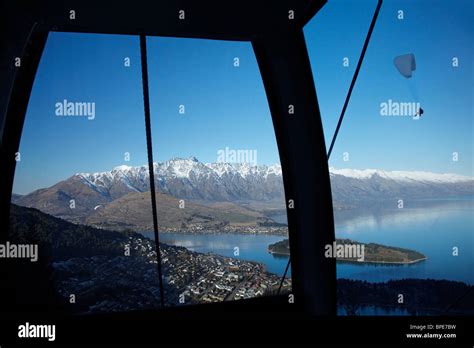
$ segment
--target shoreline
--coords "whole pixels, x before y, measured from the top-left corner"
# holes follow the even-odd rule
[[[360,261],[344,260],[336,259],[337,262],[347,263],[366,264],[377,264],[398,265],[408,265],[418,263],[424,261],[428,259],[428,257],[423,257],[425,258],[420,258],[415,260],[407,261]]]
[[[417,263],[424,261],[428,259],[428,257],[425,257],[417,259],[408,261],[365,261],[349,260],[337,259],[336,257],[336,262],[344,263],[359,264],[376,264],[397,265],[409,265]],[[283,253],[272,251],[269,249],[267,249],[268,253],[275,255],[288,257],[291,255],[288,253]]]
[[[288,234],[276,233],[274,231],[262,232],[264,231],[258,232],[254,232],[232,231],[191,231],[193,232],[187,231],[161,231],[160,229],[159,234],[165,234],[188,235],[216,235],[220,234],[231,235],[265,235],[279,237],[283,237],[288,238]],[[135,232],[144,235],[149,234],[153,235],[155,233],[152,231],[148,231],[146,232]]]

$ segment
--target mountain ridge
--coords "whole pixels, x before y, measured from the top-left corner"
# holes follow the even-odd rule
[[[177,205],[179,200],[195,204],[195,214],[209,216],[208,208],[217,203],[216,210],[224,207],[223,203],[231,203],[241,221],[246,214],[248,220],[256,221],[255,211],[260,214],[258,220],[262,221],[261,212],[268,217],[273,212],[285,212],[285,199],[281,165],[269,165],[253,166],[247,163],[203,163],[192,157],[187,159],[176,158],[162,163],[154,163],[155,188],[159,195],[157,202],[160,209],[160,197],[164,198],[162,204],[164,208],[176,208],[169,203]],[[149,173],[147,165],[134,167],[122,165],[115,167],[110,171],[93,173],[78,173],[47,188],[43,188],[26,195],[12,195],[12,202],[23,206],[36,208],[46,213],[77,223],[83,223],[87,220],[99,225],[108,221],[98,221],[99,216],[119,221],[113,214],[121,214],[120,221],[126,224],[127,216],[124,216],[120,204],[126,202],[130,214],[140,216],[144,202],[149,205]],[[474,178],[453,174],[440,174],[428,172],[388,171],[371,169],[363,170],[330,168],[333,205],[336,210],[362,207],[382,201],[413,200],[474,195]],[[227,217],[220,220],[214,219],[213,224],[232,223]],[[222,217],[227,216],[223,211],[217,214]],[[71,200],[75,202],[71,210]],[[164,214],[165,222],[168,217]]]

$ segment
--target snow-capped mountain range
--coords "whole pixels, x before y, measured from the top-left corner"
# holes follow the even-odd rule
[[[228,180],[234,178],[239,178],[249,181],[264,182],[270,177],[282,177],[281,165],[277,164],[270,166],[255,166],[245,163],[201,163],[194,157],[187,159],[174,159],[161,163],[154,163],[154,175],[161,189],[167,191],[169,180],[183,179],[195,184],[200,180],[208,180],[220,182],[225,185]],[[400,182],[416,184],[443,184],[468,183],[473,181],[472,177],[455,174],[443,174],[421,171],[388,171],[373,169],[358,170],[354,169],[337,169],[330,166],[330,174],[333,179],[340,176],[352,179],[367,180],[377,178]],[[86,184],[95,190],[106,193],[118,181],[124,183],[129,189],[139,192],[149,189],[149,174],[148,165],[137,167],[122,165],[114,168],[110,171],[91,173],[80,173],[74,174]]]
[[[349,178],[364,180],[370,179],[375,176],[385,179],[403,182],[436,183],[459,183],[473,181],[472,177],[455,174],[441,174],[423,171],[388,171],[373,169],[358,170],[356,169],[336,169],[330,166],[330,172],[331,176],[335,176],[340,175]]]
[[[161,163],[154,163],[155,188],[159,191],[172,197],[206,203],[229,202],[247,207],[255,207],[264,203],[267,209],[284,209],[284,194],[281,165],[269,165],[253,166],[248,164],[212,163],[203,163],[192,157],[187,159],[177,158]],[[398,199],[446,198],[450,197],[474,195],[474,181],[472,177],[450,174],[438,174],[429,172],[409,171],[387,171],[371,169],[362,170],[330,168],[332,194],[334,207],[359,207],[369,202]],[[91,214],[99,207],[103,207],[120,198],[133,193],[133,199],[144,199],[140,193],[146,193],[150,190],[148,165],[134,167],[121,165],[109,171],[96,173],[78,173],[48,188],[40,189],[23,196],[14,195],[13,202],[25,206],[36,208],[53,215],[62,217],[72,215],[82,218]],[[75,200],[76,208],[72,210],[68,206],[71,199]]]
[[[474,181],[473,177],[459,175],[457,174],[442,174],[420,171],[389,171],[370,169],[363,170],[330,168],[332,196],[335,207],[363,207],[377,201],[386,201],[402,199],[407,200],[430,199],[444,199],[461,196],[474,196]]]
[[[203,163],[192,157],[187,159],[176,158],[162,163],[154,163],[154,173],[156,188],[163,192],[179,198],[216,201],[253,200],[263,200],[274,199],[283,197],[281,165],[265,166],[252,166],[246,163]],[[148,165],[137,167],[121,165],[110,171],[95,173],[78,173],[74,175],[95,191],[114,197],[124,191],[130,190],[138,192],[149,191],[149,170]]]
[[[283,195],[282,170],[279,164],[271,165],[253,166],[246,163],[203,163],[192,157],[187,159],[174,159],[161,163],[154,163],[154,171],[156,186],[159,190],[179,198],[215,201],[233,201],[282,199]],[[330,172],[333,188],[333,195],[343,201],[352,200],[360,195],[361,190],[365,198],[378,199],[389,199],[396,196],[406,195],[410,198],[454,195],[472,192],[473,178],[456,174],[442,174],[419,171],[388,171],[373,169],[358,170],[354,169],[338,169],[330,167]],[[128,190],[143,192],[149,190],[149,173],[148,166],[134,167],[121,165],[111,171],[95,173],[79,173],[75,175],[94,190],[113,197],[119,195]],[[420,192],[413,194],[415,189]],[[351,196],[357,192],[357,196]],[[348,193],[347,197],[344,192]]]

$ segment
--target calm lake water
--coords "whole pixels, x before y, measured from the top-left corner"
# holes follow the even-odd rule
[[[384,209],[372,208],[370,212],[354,210],[335,214],[336,236],[340,238],[348,238],[362,242],[372,242],[416,250],[426,255],[428,260],[412,265],[392,266],[344,264],[337,263],[337,277],[371,281],[375,282],[406,278],[423,278],[457,280],[474,285],[474,200],[470,198],[462,200],[438,201],[434,200],[406,202],[404,209]],[[271,272],[282,276],[288,261],[288,257],[276,257],[268,253],[267,246],[284,238],[280,236],[264,235],[218,234],[199,235],[168,233],[160,233],[161,242],[185,247],[196,252],[209,252],[264,263]],[[287,216],[282,215],[272,218],[284,223]],[[458,256],[453,256],[453,247],[457,247],[459,251]],[[234,247],[239,247],[239,256],[234,255]]]
[[[370,213],[353,211],[336,214],[336,235],[340,238],[347,238],[362,242],[374,242],[391,246],[413,249],[422,253],[427,256],[427,260],[411,265],[393,266],[342,264],[337,265],[337,277],[373,281],[385,281],[391,279],[413,278],[454,280],[474,284],[474,199],[470,199],[443,201],[430,200],[413,202],[405,205],[404,209],[375,210]],[[453,255],[453,247],[458,247],[458,256]]]

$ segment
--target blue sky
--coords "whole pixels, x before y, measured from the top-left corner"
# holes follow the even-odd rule
[[[422,170],[473,175],[473,108],[472,29],[473,9],[469,1],[455,1],[461,6],[456,7],[441,1],[389,1],[385,0],[333,153],[331,164],[337,167],[378,168],[389,170]],[[120,164],[141,165],[147,163],[138,36],[52,33],[49,37],[34,83],[20,145],[21,159],[16,169],[14,193],[27,193],[38,188],[49,186],[78,172],[106,171]],[[155,162],[177,157],[196,156],[200,161],[216,162],[218,150],[224,148],[257,150],[259,164],[272,164],[279,161],[272,123],[262,82],[250,43],[148,37],[148,63],[154,154]],[[339,1],[329,2],[304,29],[323,120],[326,142],[330,142],[377,1]],[[384,118],[379,115],[379,104],[389,99],[411,102],[414,89],[426,114],[417,122],[407,118]],[[56,117],[54,104],[63,100],[96,103],[96,118],[90,121],[82,117]],[[410,82],[400,76],[393,66],[393,57],[412,51],[417,59],[417,68]],[[459,56],[460,66],[454,70],[450,65],[452,56]],[[402,22],[395,18],[397,9],[404,9],[405,18]],[[348,68],[342,67],[342,58],[347,56],[351,60]],[[451,162],[451,153],[459,152],[459,162]],[[350,162],[342,162],[342,152],[349,152]],[[240,68],[233,67],[233,57],[240,57]],[[178,114],[179,104],[185,105],[185,115]],[[124,57],[130,57],[131,67],[124,67]],[[131,154],[130,162],[123,161],[125,151]]]
[[[207,40],[162,38],[155,37],[147,39],[150,95],[154,152],[154,158],[161,161],[174,157],[183,157],[196,156],[200,161],[217,162],[217,150],[227,148],[257,150],[257,164],[271,164],[278,163],[279,159],[273,126],[266,96],[254,53],[250,43]],[[178,114],[179,105],[185,105],[185,114]],[[239,58],[240,67],[234,67],[235,57]]]
[[[473,81],[473,1],[418,0],[414,1],[385,0],[382,7],[348,108],[332,154],[330,164],[338,168],[347,167],[359,169],[374,168],[389,170],[422,170],[473,175]],[[304,29],[323,120],[327,147],[330,143],[377,3],[377,1],[330,1],[312,20]],[[425,112],[421,119],[415,121],[409,118],[380,116],[380,103],[389,99],[400,101],[419,101]],[[403,78],[393,66],[393,57],[410,52],[415,53],[417,68],[411,80]],[[350,57],[350,66],[346,69],[342,65],[342,57]],[[459,57],[459,68],[452,68],[451,58]],[[397,12],[401,8],[404,12],[404,20],[397,20]],[[452,152],[459,152],[459,162],[452,162]],[[349,152],[349,162],[343,162],[343,152]]]
[[[25,193],[41,187],[49,186],[78,172],[106,171],[123,164],[134,166],[146,164],[147,160],[141,75],[139,38],[130,36],[52,33],[49,37],[36,77],[28,109],[20,146],[21,158],[16,170],[14,192]],[[204,162],[217,162],[217,151],[227,148],[257,150],[257,164],[272,164],[280,162],[269,108],[255,57],[250,43],[206,40],[162,38],[148,38],[148,55],[150,102],[155,161],[163,161],[176,157],[195,157]],[[96,102],[96,118],[90,121],[83,117],[56,117],[55,104],[64,100],[75,102]],[[124,57],[130,57],[130,67],[124,67]],[[185,114],[179,114],[179,105],[185,105]],[[124,161],[124,152],[130,152],[130,161]],[[234,57],[239,57],[239,67],[234,67]]]

